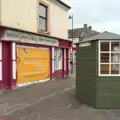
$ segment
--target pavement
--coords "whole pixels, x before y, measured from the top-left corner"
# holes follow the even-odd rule
[[[68,78],[56,80],[55,80],[43,83],[35,84],[25,87],[11,91],[6,92],[0,95],[0,120],[120,120],[120,111],[119,109],[115,110],[109,110],[111,109],[105,110],[106,109],[101,110],[97,109],[97,110],[76,101],[75,96],[75,75],[72,75]]]

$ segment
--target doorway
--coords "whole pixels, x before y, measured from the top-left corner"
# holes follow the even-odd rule
[[[11,87],[11,78],[12,68],[11,70],[12,64],[11,66],[12,60],[11,62],[12,58],[12,54],[10,53],[12,53],[11,48],[11,42],[2,42],[2,61],[3,75],[3,79],[4,89],[10,89]]]

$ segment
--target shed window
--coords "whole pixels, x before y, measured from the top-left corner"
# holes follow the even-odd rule
[[[115,76],[113,75],[119,76],[120,74],[120,42],[116,41],[100,41],[99,44],[99,75],[111,75]]]

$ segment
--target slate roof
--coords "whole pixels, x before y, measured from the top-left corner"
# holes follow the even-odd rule
[[[80,42],[80,43],[83,42],[91,41],[96,40],[120,40],[120,35],[119,34],[111,33],[113,32],[104,31],[104,32],[97,35],[91,37],[85,38],[81,41]]]
[[[73,30],[73,36],[74,38],[78,38],[81,37],[84,32],[84,28],[77,28]],[[88,33],[86,37],[90,37],[98,34],[100,33],[94,30],[92,30],[92,31]],[[68,38],[72,38],[72,29],[69,29],[68,32]]]

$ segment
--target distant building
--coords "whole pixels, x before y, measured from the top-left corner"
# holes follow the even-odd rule
[[[99,34],[99,32],[94,30],[92,30],[92,27],[87,25],[88,24],[83,24],[85,25],[81,28],[77,28],[73,29],[73,43],[71,53],[72,55],[72,50],[74,54],[73,55],[73,62],[76,63],[76,47],[75,43],[76,43],[80,41],[84,39],[82,38],[86,38],[94,36]],[[72,29],[69,29],[68,32],[68,37],[71,41],[72,39]]]

